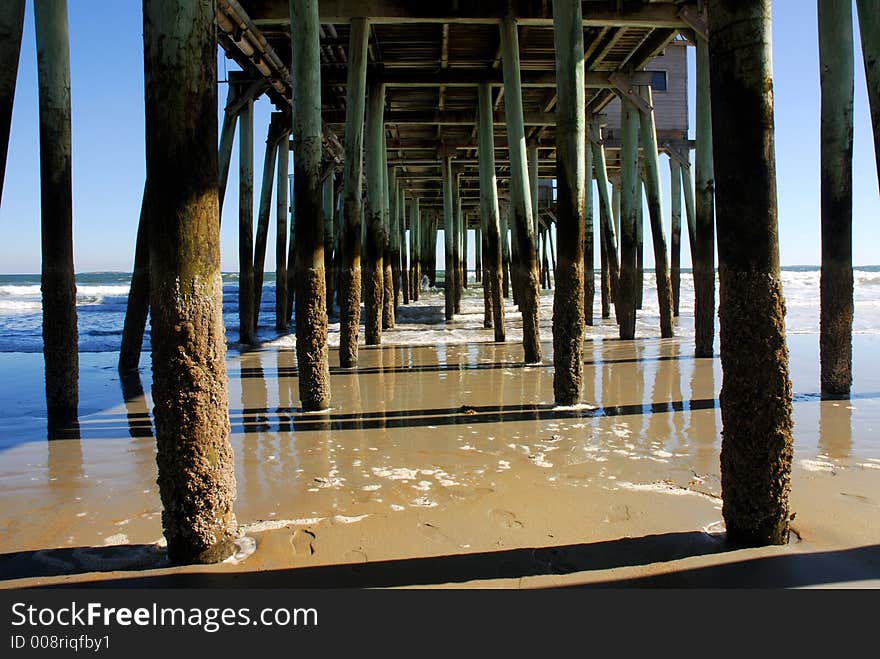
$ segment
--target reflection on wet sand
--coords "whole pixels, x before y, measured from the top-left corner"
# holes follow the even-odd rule
[[[453,556],[443,563],[495,578],[506,573],[484,567],[496,557],[519,562],[519,548],[536,548],[560,560],[543,570],[529,563],[509,572],[523,578],[573,575],[588,568],[604,579],[602,570],[635,569],[635,563],[604,568],[592,547],[614,547],[617,538],[655,538],[638,545],[648,552],[661,545],[658,561],[703,560],[735,550],[717,543],[720,508],[717,359],[694,359],[686,341],[652,339],[630,342],[597,339],[585,342],[583,402],[580,406],[561,408],[552,403],[552,368],[547,364],[524,366],[519,345],[494,343],[426,346],[390,346],[363,350],[357,370],[333,369],[331,410],[304,414],[298,407],[295,352],[286,350],[255,350],[230,359],[230,418],[238,487],[236,514],[243,533],[257,540],[257,552],[242,564],[213,568],[222,571],[298,570],[305,583],[345,577],[326,566],[396,565],[403,560]],[[0,566],[17,566],[19,577],[142,568],[147,555],[155,564],[161,529],[149,400],[139,379],[121,379],[122,401],[110,409],[82,417],[73,439],[17,445],[4,451]],[[822,405],[819,449],[831,459],[847,459],[856,441],[851,409]],[[374,585],[434,584],[440,576],[401,576],[365,579]],[[865,480],[848,483],[847,492],[873,500],[863,492],[877,473],[865,471]],[[809,531],[811,499],[799,501],[798,514]],[[47,479],[27,480],[43,463]],[[839,505],[868,505],[852,497]],[[37,514],[45,521],[37,528],[29,521]]]

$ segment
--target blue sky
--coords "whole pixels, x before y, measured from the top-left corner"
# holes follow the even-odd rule
[[[137,1],[78,0],[69,3],[72,93],[75,269],[79,271],[129,271],[131,266],[144,177],[143,77],[141,3]],[[815,3],[799,0],[774,1],[774,53],[777,165],[781,258],[783,265],[818,264],[820,248],[819,215],[819,85]],[[33,9],[28,3],[5,184],[0,215],[3,237],[0,247],[0,273],[35,273],[40,267],[39,134]],[[876,248],[880,219],[880,200],[863,69],[856,25],[854,191],[854,263],[877,264]],[[272,108],[264,98],[255,107],[255,183],[261,179],[263,136]],[[221,238],[222,267],[228,271],[238,270],[236,222],[224,222]],[[224,215],[236,217],[238,174],[232,166]],[[663,163],[665,220],[668,227],[668,168]],[[270,244],[266,267],[274,270],[274,250]],[[689,265],[689,251],[684,237],[682,264]],[[218,77],[225,80],[226,63],[221,57]],[[653,263],[649,243],[646,247],[646,264]],[[226,85],[220,86],[220,100],[225,99]]]

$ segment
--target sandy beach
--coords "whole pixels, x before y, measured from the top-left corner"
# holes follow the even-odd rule
[[[726,545],[721,520],[719,457],[721,423],[717,400],[722,380],[719,359],[693,359],[688,314],[679,319],[679,338],[663,339],[651,334],[650,314],[639,322],[645,336],[633,342],[617,341],[610,321],[587,332],[583,405],[574,409],[553,407],[549,293],[544,293],[544,364],[524,367],[519,343],[492,344],[491,330],[481,330],[481,300],[472,292],[461,317],[425,342],[424,323],[443,300],[435,293],[401,312],[397,329],[386,332],[382,348],[362,348],[358,372],[332,368],[332,410],[308,415],[297,410],[296,358],[286,337],[229,358],[230,410],[237,485],[238,555],[222,565],[169,568],[165,562],[150,410],[149,355],[142,360],[141,380],[119,382],[114,352],[82,354],[80,426],[48,442],[42,405],[42,359],[40,354],[0,354],[0,439],[0,587],[69,584],[107,586],[467,587],[630,586],[880,586],[880,336],[854,336],[854,389],[851,401],[821,401],[818,395],[818,338],[814,333],[788,336],[794,389],[795,451],[792,494],[794,540],[786,547],[743,549]],[[517,335],[515,308],[507,307],[511,338]]]

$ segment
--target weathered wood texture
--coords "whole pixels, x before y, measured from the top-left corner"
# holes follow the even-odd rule
[[[504,309],[502,285],[502,252],[495,158],[494,138],[491,123],[491,113],[492,105],[491,90],[488,84],[483,84],[478,89],[479,107],[479,153],[482,243],[484,247],[483,260],[484,265],[483,284],[487,289],[495,341],[502,343],[505,339]]]
[[[50,421],[72,419],[77,416],[78,400],[78,345],[75,274],[73,254],[71,143],[70,59],[69,54],[67,3],[53,0],[34,0],[37,55],[39,105],[42,263],[41,267],[42,325],[47,410]]]
[[[553,303],[554,395],[556,404],[571,405],[579,402],[583,376],[584,293],[584,233],[586,170],[586,140],[584,82],[584,48],[580,0],[555,0],[553,4],[555,48],[557,65],[557,124],[556,128],[557,176],[557,225],[559,253],[555,276],[556,286]],[[537,202],[537,165],[533,185],[533,201]]]
[[[354,19],[351,24],[349,47],[348,79],[346,108],[345,159],[343,174],[343,215],[340,232],[340,247],[342,259],[338,276],[340,318],[340,337],[339,358],[341,367],[354,367],[357,363],[361,289],[361,231],[363,216],[362,202],[363,172],[363,132],[366,98],[366,71],[369,24],[365,19]]]
[[[821,243],[820,318],[820,377],[822,395],[828,397],[849,396],[852,380],[852,330],[854,306],[853,297],[852,238],[853,121],[854,69],[852,8],[850,3],[833,0],[818,0],[818,30],[821,95]]]
[[[323,252],[323,215],[321,181],[322,139],[318,0],[290,0],[290,12],[292,55],[291,75],[293,92],[294,189],[296,252],[296,341],[299,393],[302,406],[307,411],[327,409],[330,403],[330,385],[327,337],[328,329]]]
[[[6,0],[0,4],[0,199],[1,201],[5,177],[10,131],[20,54],[25,6],[25,0]]]
[[[217,138],[216,43],[214,39],[215,4],[209,0],[144,0],[145,117],[146,161],[148,186],[153,384],[153,414],[155,419],[159,491],[163,506],[162,521],[171,563],[220,562],[233,552],[235,480],[229,432],[225,334],[222,315],[222,283],[220,271]],[[46,0],[45,5],[63,4]]]
[[[787,543],[789,535],[789,499],[792,453],[792,394],[785,337],[784,302],[779,266],[771,55],[770,0],[708,0],[713,127],[717,133],[714,146],[721,298],[719,312],[723,379],[720,401],[723,428],[721,456],[723,515],[729,540],[750,545]]]

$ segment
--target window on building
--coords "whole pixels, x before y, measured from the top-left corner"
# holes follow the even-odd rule
[[[667,71],[647,71],[652,75],[651,86],[653,91],[667,91]]]

